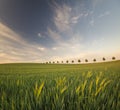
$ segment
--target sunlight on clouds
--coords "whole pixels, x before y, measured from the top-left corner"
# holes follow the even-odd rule
[[[0,22],[0,63],[19,62],[41,62],[62,60],[66,61],[66,60],[81,59],[83,62],[86,57],[89,61],[90,60],[94,58],[101,60],[101,57],[111,57],[112,55],[118,58],[120,58],[119,31],[119,17],[120,16],[116,17],[118,12],[116,12],[117,8],[115,10],[109,9],[109,4],[111,2],[103,2],[103,0],[93,0],[90,2],[86,2],[83,0],[84,1],[74,2],[72,6],[72,4],[65,2],[59,2],[55,1],[51,2],[50,6],[51,10],[50,9],[51,13],[47,12],[52,16],[48,19],[43,17],[37,21],[42,20],[44,25],[43,28],[40,22],[37,25],[33,23],[33,27],[27,28],[27,32],[25,32],[25,35],[31,35],[29,36],[22,36],[17,32],[2,22]],[[108,3],[107,5],[104,5],[102,11],[101,9],[102,3]],[[20,29],[15,29],[22,33]],[[103,38],[105,40],[100,40]],[[35,38],[34,40],[34,36],[36,36]],[[15,25],[14,22],[13,25]]]
[[[45,49],[46,48],[40,47],[38,47],[39,50],[44,51]]]
[[[56,40],[56,42],[60,40],[61,38],[60,34],[56,32],[56,31],[49,28],[48,28],[47,32],[48,30],[48,34],[55,42]]]
[[[77,13],[75,15],[73,8],[72,8],[69,6],[65,4],[61,5],[63,6],[56,4],[58,3],[54,3],[53,8],[55,16],[54,17],[54,23],[57,28],[60,32],[64,32],[65,31],[71,30],[71,26],[74,24],[78,23],[81,16],[81,15]]]
[[[2,23],[0,21],[0,34],[1,40],[0,41],[2,41],[4,39],[8,39],[14,41],[18,43],[22,43],[23,45],[24,41],[24,40],[19,37],[19,35],[18,35],[12,30]],[[14,38],[14,36],[15,36],[15,37]]]
[[[57,53],[59,54],[58,57],[62,57],[60,58],[65,59],[66,57],[70,57],[70,58],[76,54],[78,54],[77,49],[78,51],[79,46],[80,45],[76,44],[78,39],[71,39],[66,42],[61,38],[61,35],[60,35],[56,32],[50,29],[48,29],[48,31],[50,35],[57,43],[56,47],[54,47],[52,48],[53,51],[51,51],[51,49],[46,49],[46,48],[41,46],[37,44],[32,45],[34,44],[29,43],[26,41],[19,35],[11,29],[5,25],[3,24],[2,23],[1,28],[2,28],[0,34],[0,52],[0,59],[1,63],[18,62],[32,62],[43,61],[48,60],[51,55],[51,59],[54,60],[54,55],[55,57]],[[10,34],[9,35],[7,34],[6,33],[6,32]],[[55,52],[54,52],[55,49],[57,51]],[[4,27],[4,31],[3,29],[2,27]],[[72,55],[71,53],[72,53],[74,54]],[[74,44],[74,48],[73,46]],[[21,42],[22,41],[24,42]]]
[[[70,20],[69,22],[70,16],[70,12],[71,12],[69,8],[66,6],[62,6],[64,7],[60,7],[60,8],[55,10],[56,17],[55,15],[54,20],[54,22],[58,30],[61,32],[65,31],[70,29]]]
[[[33,44],[29,43],[26,41],[19,35],[7,26],[5,24],[1,23],[0,24],[0,63],[17,62],[26,62],[31,61],[31,62],[37,59],[41,59],[40,58],[44,53],[45,48],[37,44],[31,45]]]
[[[73,8],[66,4],[59,5],[58,3],[54,1],[52,5],[52,7],[54,14],[53,18],[53,22],[56,27],[56,29],[53,29],[49,27],[47,29],[48,36],[53,40],[55,41],[57,49],[58,47],[61,48],[67,48],[72,46],[70,45],[77,45],[75,43],[73,44],[70,43],[74,42],[73,38],[75,38],[76,34],[75,32],[74,34],[74,28],[73,26],[77,24],[79,21],[81,17],[89,15],[88,14],[87,12],[83,13],[78,13],[76,10],[75,12],[76,8]],[[65,38],[67,38],[67,41],[65,41]],[[80,41],[77,38],[76,42],[77,41],[77,40]],[[78,43],[79,43],[81,42],[77,42]],[[63,47],[66,46],[68,47]],[[80,38],[80,35],[79,36]],[[70,46],[67,46],[68,45]]]
[[[53,47],[52,50],[57,50],[57,48],[55,47]]]

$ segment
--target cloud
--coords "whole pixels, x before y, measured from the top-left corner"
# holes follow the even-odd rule
[[[42,37],[41,33],[38,33],[38,37],[42,38],[40,37]]]
[[[49,53],[50,56],[51,54],[51,59],[52,57],[54,61],[55,59],[53,58],[65,59],[77,57],[75,56],[78,55],[80,56],[81,54],[81,50],[83,47],[83,46],[80,42],[80,37],[82,37],[78,34],[75,35],[75,36],[64,42],[65,41],[57,43],[52,49]],[[57,57],[54,57],[55,56]]]
[[[54,38],[53,39],[57,38],[55,37],[59,38],[57,37],[61,38],[68,37],[68,35],[70,39],[71,36],[74,36],[74,32],[77,30],[74,29],[77,24],[78,27],[78,23],[80,26],[80,20],[83,20],[81,19],[87,17],[92,14],[93,14],[93,11],[90,11],[85,8],[84,9],[83,11],[81,8],[82,7],[83,9],[83,6],[77,2],[76,2],[77,4],[73,6],[71,6],[65,3],[59,4],[58,3],[54,1],[51,5],[53,12],[53,24],[55,27],[54,29],[49,27],[48,30],[48,34],[49,32],[51,36],[54,32],[54,36],[53,34]]]
[[[92,4],[93,8],[96,8],[99,4],[103,2],[105,0],[92,0]]]
[[[58,6],[55,10],[54,23],[58,30],[61,32],[65,31],[70,29],[70,20],[71,14],[70,16],[71,10],[71,8],[69,6],[65,5],[61,6]]]
[[[44,55],[46,51],[45,47],[40,46],[42,45],[37,44],[33,44],[29,42],[28,42],[24,39],[18,34],[6,25],[1,22],[0,23],[0,63],[16,62],[27,62],[31,61],[31,62],[37,59],[39,59]]]
[[[76,16],[72,17],[71,22],[72,23],[74,24],[78,23],[79,20],[82,15],[83,14]]]
[[[73,37],[75,33],[74,30],[75,32],[74,28],[76,24],[77,25],[82,17],[87,17],[89,14],[90,13],[86,11],[82,12],[79,9],[79,5],[73,6],[72,7],[67,4],[63,3],[64,4],[58,4],[58,3],[54,1],[51,5],[54,15],[53,13],[53,24],[54,26],[52,27],[48,26],[47,30],[47,34],[55,43],[55,44],[57,43],[58,45],[62,43],[61,42],[65,44],[66,40],[64,39],[67,39],[67,41]]]
[[[38,47],[39,50],[44,51],[45,49],[46,48],[40,47]]]
[[[40,38],[45,38],[46,37],[44,33],[39,33],[41,32],[37,33],[37,36]]]
[[[53,50],[57,50],[57,48],[55,47],[52,48]]]
[[[54,60],[57,58],[62,59],[69,58],[73,57],[80,52],[80,45],[82,44],[78,44],[79,40],[79,34],[75,35],[74,34],[74,38],[70,37],[70,39],[66,41],[63,41],[65,40],[60,37],[62,37],[59,33],[54,30],[54,32],[52,29],[48,28],[48,30],[49,36],[57,43],[51,48],[46,48],[38,44],[32,44],[31,42],[27,42],[27,41],[23,39],[23,37],[18,34],[6,25],[2,23],[0,25],[0,63],[20,62],[39,62],[48,61],[49,59]],[[8,33],[10,34],[7,34]]]
[[[50,38],[57,42],[58,41],[61,39],[61,35],[57,32],[56,31],[51,29],[48,27],[47,31],[49,36],[52,37]]]
[[[57,32],[50,29],[49,30],[50,36],[52,36],[54,40],[58,43],[51,48],[46,48],[42,46],[39,44],[33,44],[30,42],[28,42],[25,40],[18,34],[6,25],[2,23],[0,23],[0,63],[4,63],[19,62],[38,62],[55,61],[62,61],[63,59],[64,63],[66,60],[74,60],[77,62],[78,59],[82,59],[83,62],[85,58],[91,59],[94,57],[99,58],[95,56],[103,56],[103,51],[99,51],[98,53],[93,51],[87,50],[86,49],[82,43],[82,39],[80,39],[84,37],[80,36],[80,33],[77,33],[72,37],[66,41],[65,42]],[[104,57],[106,57],[112,53],[106,53],[108,54],[104,54]],[[95,45],[96,47],[97,41],[93,42],[93,46]],[[117,58],[119,56],[119,52],[118,51]],[[115,54],[112,56],[115,56],[116,58]]]
[[[62,56],[64,55],[78,52],[81,50],[79,50],[82,46],[81,42],[80,44],[82,37],[80,35],[80,33],[71,33],[73,34],[69,35],[69,39],[65,40],[64,39],[64,38],[60,33],[55,31],[56,30],[53,31],[52,29],[48,28],[48,34],[55,42],[55,43],[51,49],[54,50],[55,50],[56,53],[54,53],[52,50],[53,54],[55,54],[60,53],[58,54]],[[59,52],[60,50],[62,52]],[[57,50],[58,52],[56,52]]]
[[[93,18],[89,23],[91,26],[95,26],[94,25],[95,22]]]
[[[17,34],[12,30],[5,25],[1,22],[0,23],[0,34],[1,40],[0,41],[2,41],[4,39],[8,39],[14,42],[16,42],[20,44],[24,44],[25,42],[22,38],[21,40],[21,36],[20,38],[18,34]],[[14,35],[14,36],[13,37],[13,35]]]
[[[110,15],[110,11],[105,11],[105,12],[99,15],[98,17],[101,18],[105,16],[106,16]]]
[[[80,52],[81,52],[81,48],[83,48],[83,46],[81,42],[81,36],[79,32],[74,32],[74,26],[79,22],[82,17],[87,17],[89,14],[89,12],[85,11],[83,13],[79,11],[79,6],[75,7],[70,7],[69,5],[65,4],[60,5],[55,2],[54,2],[52,6],[53,12],[54,12],[53,19],[53,23],[56,27],[57,28],[49,27],[48,25],[47,32],[48,36],[56,43],[52,45],[54,46],[49,50],[49,56],[51,60],[58,58],[60,59],[60,56],[62,59],[69,58],[73,57],[72,58],[76,55],[81,55]]]
[[[54,12],[53,23],[54,23],[56,27],[59,32],[63,32],[70,31],[72,27],[72,25],[77,24],[82,16],[83,16],[83,14],[79,12],[79,13],[76,12],[74,7],[70,7],[69,5],[65,4],[60,5],[55,2],[52,4],[52,7]]]

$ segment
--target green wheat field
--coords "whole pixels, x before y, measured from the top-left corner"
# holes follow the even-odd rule
[[[31,63],[13,64],[0,64],[0,110],[120,110],[120,61],[115,61],[111,62],[102,63],[86,64],[35,64]]]

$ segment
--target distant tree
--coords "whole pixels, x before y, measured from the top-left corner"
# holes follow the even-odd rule
[[[53,63],[54,64],[55,64],[54,60]]]
[[[103,61],[105,61],[106,60],[103,56]]]
[[[79,63],[82,61],[79,59],[78,62]]]
[[[48,64],[48,62],[45,63]]]
[[[96,59],[93,59],[94,62],[96,62]]]
[[[59,63],[59,61],[56,62]]]
[[[85,58],[85,62],[88,62],[87,58],[86,60]]]
[[[73,63],[74,63],[74,60],[70,61]]]
[[[61,63],[64,63],[62,60]]]
[[[117,58],[113,57],[112,56],[112,60],[115,60]]]
[[[66,62],[67,63],[69,63],[68,59]]]

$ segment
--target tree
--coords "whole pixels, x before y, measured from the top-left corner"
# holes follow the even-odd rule
[[[105,61],[106,60],[103,56],[103,61]]]
[[[79,59],[78,62],[79,63],[82,61]]]
[[[45,63],[48,64],[48,62]]]
[[[74,63],[74,60],[70,61],[73,63]]]
[[[112,60],[115,60],[117,58],[113,57],[112,56]]]
[[[85,62],[88,62],[87,58],[86,60],[85,58]]]
[[[54,64],[55,64],[54,60],[53,63]]]
[[[66,62],[67,63],[69,63],[68,59]]]
[[[62,60],[61,63],[64,63]]]
[[[49,61],[49,64],[51,64],[51,61]]]
[[[93,59],[94,62],[96,62],[96,59]]]
[[[56,62],[59,63],[59,61]]]

